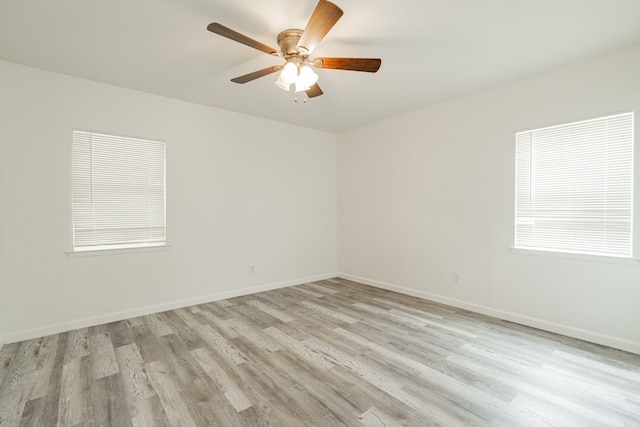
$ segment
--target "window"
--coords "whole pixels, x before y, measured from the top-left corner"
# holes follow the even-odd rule
[[[156,246],[166,245],[165,208],[165,142],[123,137],[85,131],[73,130],[72,167],[73,250],[78,251]]]
[[[516,189],[515,248],[622,257],[632,257],[633,155],[633,112],[615,115],[516,133]]]

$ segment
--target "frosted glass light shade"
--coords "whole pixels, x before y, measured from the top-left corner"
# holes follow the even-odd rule
[[[318,75],[312,70],[310,66],[306,65],[303,65],[300,70],[299,78],[302,82],[302,83],[307,89],[316,83],[318,79]]]
[[[295,83],[295,92],[301,92],[307,89],[309,88],[307,87],[306,87],[302,81],[302,79],[298,78]]]
[[[275,80],[275,85],[280,88],[286,91],[289,91],[290,89],[291,84],[288,84],[284,82],[282,78],[282,74],[280,74],[280,75],[276,81]]]
[[[291,62],[287,62],[283,68],[280,74],[280,79],[286,84],[291,84],[295,82],[298,75],[298,69],[297,65]]]

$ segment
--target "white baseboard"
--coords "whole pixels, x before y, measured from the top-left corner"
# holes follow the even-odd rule
[[[396,292],[444,304],[501,319],[559,334],[595,343],[638,354],[640,354],[640,343],[617,337],[561,324],[508,311],[501,310],[486,306],[452,298],[426,292],[398,286],[391,284],[344,273],[338,273],[338,277],[349,280]]]
[[[213,294],[155,305],[83,318],[8,334],[0,338],[0,344],[16,342],[69,331],[75,329],[93,326],[131,318],[199,304],[267,291],[336,277],[338,273],[327,273],[320,275],[300,278],[230,291],[221,292]]]

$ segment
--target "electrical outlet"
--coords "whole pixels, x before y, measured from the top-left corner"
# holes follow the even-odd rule
[[[251,273],[255,273],[255,265],[250,265],[250,269]]]
[[[456,285],[460,284],[460,274],[456,272],[453,272],[452,275],[452,284],[456,284]]]

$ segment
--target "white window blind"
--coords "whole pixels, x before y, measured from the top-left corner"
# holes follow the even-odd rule
[[[85,131],[73,130],[72,170],[73,245],[74,251],[154,246],[163,245],[166,241],[165,210],[165,142],[123,137]]]
[[[633,154],[633,112],[516,133],[516,193],[515,248],[572,253],[625,257],[632,257]]]

